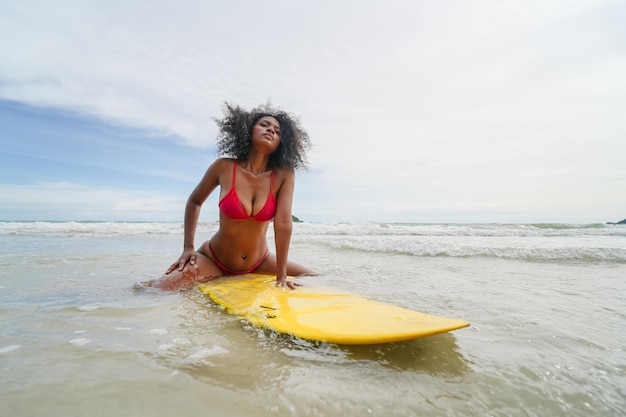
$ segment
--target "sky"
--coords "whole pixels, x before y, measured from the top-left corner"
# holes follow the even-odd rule
[[[224,101],[249,108],[268,102],[300,117],[312,140],[308,170],[298,172],[293,211],[301,220],[315,222],[516,223],[599,223],[626,219],[626,2],[618,0],[456,0],[315,0],[232,0],[109,0],[0,0],[0,220],[182,221],[185,200],[215,157],[217,128],[212,118],[221,116]],[[217,195],[212,195],[203,206],[201,221],[217,221]]]

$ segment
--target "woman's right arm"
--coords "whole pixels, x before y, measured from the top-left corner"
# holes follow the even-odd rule
[[[207,170],[199,183],[194,189],[187,200],[184,217],[184,247],[183,252],[177,261],[172,264],[165,273],[168,274],[176,269],[182,271],[186,263],[195,264],[196,255],[195,250],[195,233],[202,205],[215,188],[219,185],[219,181],[220,173],[225,165],[225,160],[220,158],[213,163]]]

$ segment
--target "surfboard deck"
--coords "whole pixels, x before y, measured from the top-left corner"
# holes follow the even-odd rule
[[[358,345],[387,343],[405,341],[439,334],[469,326],[465,320],[435,316],[380,302],[361,296],[307,284],[298,287],[294,290],[275,287],[275,276],[258,274],[247,274],[242,276],[221,278],[198,285],[199,290],[207,295],[216,303],[222,306],[230,313],[243,317],[255,325],[295,336],[304,339],[340,344]]]

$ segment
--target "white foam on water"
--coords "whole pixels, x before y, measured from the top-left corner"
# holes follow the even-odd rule
[[[11,345],[7,346],[0,348],[0,354],[5,354],[18,349],[22,346],[19,345]]]
[[[202,348],[188,357],[191,359],[202,359],[207,357],[219,355],[223,355],[229,353],[228,350],[218,345],[216,345],[210,348]]]
[[[77,338],[69,341],[69,343],[75,346],[83,346],[88,344],[92,342],[89,339],[85,338]]]
[[[162,344],[157,348],[160,350],[168,350],[175,347],[177,345],[171,344]]]
[[[76,308],[80,311],[84,311],[88,312],[90,311],[94,311],[103,307],[102,306],[101,304],[93,304],[91,305],[85,305],[79,306]]]

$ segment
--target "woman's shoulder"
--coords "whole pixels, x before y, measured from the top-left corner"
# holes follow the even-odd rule
[[[227,157],[218,157],[215,161],[214,163],[229,164],[229,165],[236,162],[236,160],[235,158]]]
[[[273,170],[275,178],[275,182],[278,187],[278,189],[282,188],[283,184],[289,183],[293,184],[295,181],[295,169],[291,167],[284,167],[280,168],[276,168]]]
[[[276,176],[279,177],[290,177],[295,176],[295,169],[292,167],[281,167],[279,168],[274,168],[273,170]]]
[[[236,160],[232,158],[224,157],[219,157],[210,165],[213,167],[219,169],[228,168],[228,167],[232,168],[232,164],[236,162]]]
[[[221,157],[214,160],[208,168],[207,171],[207,177],[219,178],[232,172],[233,162],[234,164],[234,159],[230,158],[223,158]]]

